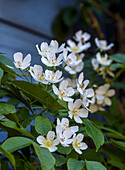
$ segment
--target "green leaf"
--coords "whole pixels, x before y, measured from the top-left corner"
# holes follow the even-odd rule
[[[109,160],[108,163],[109,164],[115,167],[119,168],[119,170],[124,170],[125,169],[125,165],[122,163],[117,161],[111,160]]]
[[[4,73],[2,69],[0,67],[0,83],[3,76],[3,72]]]
[[[11,69],[5,65],[1,62],[0,63],[0,69],[1,67],[3,71],[8,73],[13,74],[17,76],[21,77],[21,76]]]
[[[21,124],[25,129],[34,119],[35,119],[36,115],[30,115],[29,117],[24,120]]]
[[[82,161],[79,161],[73,158],[72,158],[68,160],[67,164],[68,170],[80,170],[85,166],[85,162],[81,160]]]
[[[110,69],[113,70],[117,69],[118,68],[125,68],[125,64],[118,63],[114,63],[110,65]]]
[[[92,138],[96,146],[96,151],[99,151],[97,150],[101,147],[100,146],[104,144],[104,138],[103,134],[100,129],[99,129],[90,121],[86,119],[84,119],[84,123],[86,128],[86,132],[88,135],[89,136]]]
[[[10,58],[6,57],[7,56],[0,55],[0,61],[4,64],[15,68],[15,66],[13,62]]]
[[[72,150],[72,148],[70,147],[63,147],[62,145],[58,145],[58,150],[57,150],[59,153],[68,155]]]
[[[0,116],[5,115],[3,114],[15,113],[15,107],[13,105],[4,103],[0,103]]]
[[[85,161],[87,169],[88,170],[106,170],[106,169],[101,163],[94,161]]]
[[[59,154],[56,158],[56,166],[59,166],[64,164],[68,161],[67,160],[64,156],[60,155]]]
[[[28,94],[29,94],[36,99],[42,104],[46,106],[48,108],[46,109],[53,110],[57,110],[64,109],[64,107],[59,104],[51,95],[43,90],[42,89],[42,88],[38,86],[38,85],[23,81],[13,81],[14,86],[15,85],[22,90]]]
[[[32,144],[33,141],[31,139],[23,137],[12,137],[8,139],[1,145],[4,149],[5,149],[10,152],[14,152],[15,151],[23,148],[28,146]]]
[[[125,89],[125,83],[123,82],[115,82],[113,86],[115,88],[120,88]]]
[[[124,63],[125,63],[125,54],[117,53],[118,54],[111,55],[110,58],[111,59],[117,62]]]
[[[33,141],[33,146],[38,157],[40,161],[42,168],[42,170],[49,170],[53,168],[55,164],[55,159],[48,149],[46,148],[42,148],[37,144],[34,142]]]
[[[16,169],[16,165],[15,160],[12,154],[6,150],[0,145],[0,152],[4,154],[9,160],[14,168],[15,169]]]
[[[38,133],[42,135],[46,135],[48,132],[49,131],[53,130],[52,129],[51,123],[49,119],[47,117],[41,116],[37,116],[35,119],[35,129],[37,132]]]
[[[110,111],[112,115],[119,115],[119,108],[118,103],[115,95],[114,97],[113,95],[112,100],[112,105],[110,107]]]
[[[19,128],[15,122],[11,121],[7,121],[5,122],[0,122],[0,124],[1,124],[6,127],[11,128],[24,134],[34,139],[34,136],[29,132],[25,129],[23,127]]]
[[[110,143],[111,143],[116,146],[122,150],[124,150],[125,152],[125,142],[117,141],[116,141],[112,139],[111,139]]]

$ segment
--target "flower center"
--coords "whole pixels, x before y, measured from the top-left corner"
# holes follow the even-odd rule
[[[74,116],[75,115],[78,115],[78,111],[75,107],[72,112]]]
[[[40,74],[37,75],[38,80],[42,81],[43,79],[44,81],[44,77]]]
[[[72,51],[77,52],[79,49],[77,46],[73,48],[72,47]]]
[[[22,65],[22,63],[18,61],[17,60],[17,64],[20,68]]]
[[[47,140],[46,140],[44,144],[45,146],[50,147],[51,147],[53,143],[51,142],[53,141]]]
[[[77,138],[74,143],[75,148],[80,148],[79,145],[78,141],[77,143]]]

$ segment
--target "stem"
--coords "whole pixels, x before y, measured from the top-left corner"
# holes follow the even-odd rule
[[[29,81],[28,79],[21,69],[19,69],[22,74],[29,83]]]

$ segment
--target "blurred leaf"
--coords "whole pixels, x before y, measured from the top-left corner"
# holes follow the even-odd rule
[[[37,115],[31,115],[26,118],[25,119],[21,124],[21,125],[25,128],[33,121],[36,116]]]
[[[15,160],[12,154],[5,149],[7,148],[4,149],[0,144],[0,152],[4,154],[9,160],[14,168],[15,169],[16,169],[16,165]]]
[[[55,100],[54,99],[50,94],[43,90],[38,85],[23,81],[13,81],[12,83],[22,90],[28,94],[29,94],[39,101],[39,102],[47,107],[47,109],[52,110],[57,110],[64,109],[63,106],[62,106]]]
[[[110,67],[111,70],[114,70],[118,68],[125,68],[125,64],[115,63],[116,64],[111,64]]]
[[[60,155],[59,154],[56,158],[56,166],[59,166],[64,164],[68,161],[67,160],[64,156]]]
[[[37,144],[34,142],[33,141],[33,146],[37,155],[39,159],[43,170],[49,170],[53,168],[55,164],[55,159],[48,149],[46,148],[42,148]]]
[[[116,97],[117,96],[113,96],[111,99],[112,101],[112,105],[110,107],[110,113],[113,115],[119,115],[119,110],[118,103]]]
[[[18,109],[18,111],[16,112],[17,118],[18,116],[19,121],[26,120],[28,118],[29,114],[29,110],[26,108],[22,108]]]
[[[101,163],[94,161],[85,161],[87,169],[88,170],[106,170],[106,169]]]
[[[110,143],[116,146],[122,150],[124,150],[125,152],[125,142],[118,141],[111,139]]]
[[[0,67],[0,83],[3,76],[3,72],[4,73],[2,69]]]
[[[125,169],[125,165],[122,163],[117,161],[111,160],[109,160],[108,163],[109,164],[115,167],[119,168],[119,170],[124,170]]]
[[[3,143],[1,146],[5,149],[10,152],[14,152],[15,151],[23,148],[28,146],[32,144],[33,141],[31,139],[23,137],[12,137],[8,139],[4,142]]]
[[[5,114],[14,113],[15,113],[15,107],[13,105],[4,103],[0,103],[0,116]]]
[[[35,129],[37,132],[38,133],[42,135],[47,135],[48,132],[52,130],[51,122],[50,121],[47,117],[41,116],[37,116],[35,119]]]
[[[70,158],[67,163],[68,170],[80,170],[85,166],[85,162],[83,160],[79,161],[73,158]]]
[[[0,55],[0,61],[4,64],[12,67],[15,68],[15,66],[13,62],[10,58],[6,57],[7,56]]]
[[[86,128],[86,132],[88,135],[88,136],[92,138],[96,146],[96,153],[100,147],[100,146],[104,144],[104,138],[103,134],[100,129],[99,129],[90,121],[86,119],[84,119],[84,122],[82,123],[84,123]]]
[[[121,88],[125,89],[125,83],[123,82],[114,82],[114,83],[113,87],[116,88]]]
[[[111,55],[110,58],[111,59],[115,61],[120,63],[124,63],[125,65],[125,54],[117,53],[118,54]]]

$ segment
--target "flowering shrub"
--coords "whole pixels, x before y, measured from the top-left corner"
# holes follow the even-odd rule
[[[21,168],[32,169],[43,169],[47,170],[52,169],[85,169],[90,170],[94,169],[105,170],[108,165],[118,167],[113,163],[114,159],[110,155],[110,147],[114,149],[114,153],[119,152],[122,154],[125,149],[125,137],[121,133],[117,132],[117,128],[111,129],[110,119],[113,119],[114,114],[118,115],[117,101],[115,97],[115,90],[111,87],[116,79],[120,74],[115,71],[118,68],[125,68],[125,57],[121,57],[122,54],[118,54],[109,56],[107,51],[113,47],[113,44],[107,45],[107,41],[95,39],[95,43],[99,51],[95,56],[87,60],[85,52],[91,47],[91,43],[89,42],[91,35],[80,30],[75,35],[72,40],[68,40],[66,45],[65,43],[60,46],[56,40],[52,40],[49,44],[45,42],[41,43],[41,45],[36,45],[37,51],[41,58],[41,65],[37,65],[31,66],[31,56],[29,53],[24,59],[22,53],[18,52],[14,54],[14,63],[12,61],[1,53],[0,58],[0,82],[1,80],[0,95],[2,100],[4,96],[9,96],[9,100],[0,103],[0,125],[1,131],[6,131],[8,135],[6,140],[1,143],[0,148],[0,153],[7,157],[15,169]],[[102,123],[96,120],[96,113],[102,114],[105,118]],[[90,68],[92,71],[92,76],[87,73]],[[118,163],[120,167],[124,166],[122,161]],[[95,116],[91,114],[96,112]],[[122,141],[117,141],[116,139],[120,139]],[[118,150],[116,147],[120,148],[122,150]]]

